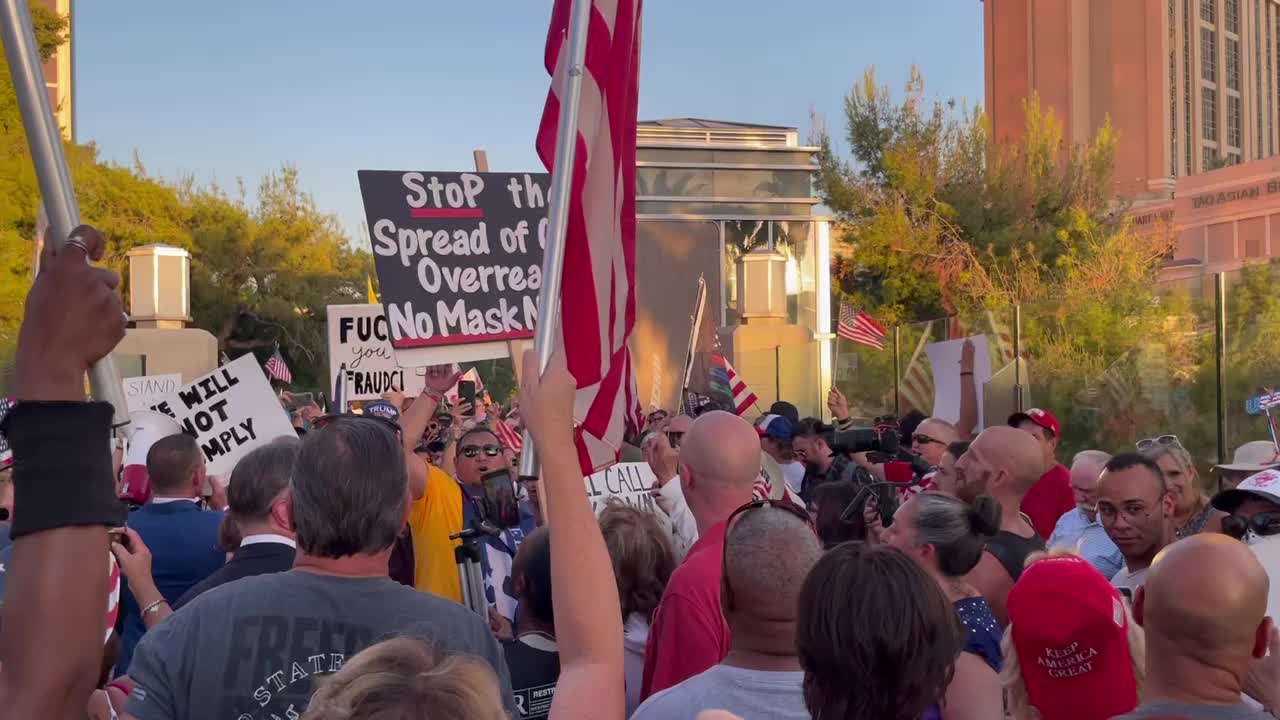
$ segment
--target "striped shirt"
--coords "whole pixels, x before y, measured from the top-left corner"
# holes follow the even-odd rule
[[[1061,516],[1048,542],[1048,548],[1067,548],[1076,552],[1092,565],[1108,579],[1112,578],[1124,565],[1123,557],[1118,548],[1107,535],[1102,525],[1096,519],[1091,521],[1083,511],[1077,507]]]

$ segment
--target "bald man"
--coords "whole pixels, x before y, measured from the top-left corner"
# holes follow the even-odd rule
[[[1266,655],[1273,622],[1266,615],[1268,577],[1247,546],[1222,534],[1199,534],[1180,541],[1162,550],[1151,567],[1145,585],[1136,593],[1133,615],[1146,631],[1146,683],[1142,694],[1145,702],[1132,712],[1118,717],[1122,720],[1166,718],[1241,720],[1275,720],[1271,715],[1242,703],[1241,698],[1245,678],[1255,660]]]
[[[940,466],[944,455],[948,446],[959,439],[959,435],[954,425],[939,418],[930,417],[921,422],[910,439],[912,451],[919,455],[933,468]]]
[[[1020,509],[1021,501],[1043,474],[1045,463],[1040,447],[1030,434],[1012,427],[997,426],[984,430],[956,462],[956,496],[970,504],[980,495],[992,496],[1002,507],[1001,531],[988,542],[977,566],[966,576],[966,580],[981,593],[1002,625],[1007,625],[1006,599],[1010,590],[1022,571],[1029,554],[1046,549],[1044,543]]]
[[[737,515],[726,535],[724,547],[725,574],[721,584],[721,606],[731,631],[730,650],[719,664],[670,688],[652,695],[634,714],[631,720],[658,720],[688,716],[704,709],[719,709],[752,717],[766,717],[784,720],[809,720],[803,697],[803,673],[796,655],[795,630],[799,593],[805,577],[823,553],[821,543],[802,517],[774,506],[763,506]]]
[[[758,436],[750,424],[729,412],[711,411],[694,420],[680,442],[678,474],[685,501],[697,527],[698,539],[669,580],[653,621],[646,650],[641,699],[672,686],[717,664],[729,650],[729,630],[720,609],[721,558],[724,546],[726,521],[734,510],[752,500],[753,487],[762,470]]]

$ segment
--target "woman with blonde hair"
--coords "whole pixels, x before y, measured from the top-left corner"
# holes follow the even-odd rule
[[[428,643],[416,638],[398,637],[372,645],[348,660],[339,671],[323,682],[312,698],[302,720],[415,720],[428,717],[432,720],[505,720],[507,716],[501,698],[497,678],[491,669],[480,661],[466,656],[440,656]]]
[[[626,696],[626,716],[630,717],[639,705],[645,652],[651,622],[667,583],[677,564],[669,532],[665,531],[654,513],[634,508],[613,498],[597,518],[612,563],[620,601],[621,616],[624,623],[624,664]]]
[[[1137,443],[1139,453],[1156,463],[1162,472],[1167,490],[1174,500],[1175,508],[1171,522],[1175,530],[1175,539],[1180,539],[1202,532],[1222,532],[1222,519],[1226,514],[1213,508],[1208,497],[1198,485],[1199,478],[1193,459],[1175,435],[1163,435],[1156,438],[1145,439]]]
[[[1009,625],[1003,637],[1004,668],[1002,676],[1012,720],[1105,720],[1135,709],[1145,678],[1145,644],[1142,628],[1135,622],[1125,601],[1107,579],[1084,559],[1064,549],[1030,556],[1027,566],[1008,596]]]

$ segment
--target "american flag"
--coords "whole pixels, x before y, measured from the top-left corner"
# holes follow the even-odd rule
[[[757,403],[757,397],[728,361],[723,358],[719,358],[719,362],[723,364],[726,376],[727,384],[731,395],[734,408],[737,415],[741,416],[752,406]]]
[[[841,338],[869,347],[879,350],[884,350],[885,346],[886,331],[873,318],[863,311],[856,310],[846,303],[841,303],[837,327],[837,335]]]
[[[928,356],[923,350],[932,338],[934,324],[931,320],[923,329],[918,343],[899,384],[900,393],[907,408],[919,410],[930,414],[935,394],[932,372],[928,364]]]
[[[560,295],[557,299],[561,320],[553,336],[577,382],[575,418],[578,422],[577,445],[582,472],[590,473],[616,462],[627,424],[641,425],[641,411],[627,342],[635,323],[636,139],[641,0],[591,0],[577,116],[568,120],[577,125]],[[568,35],[574,0],[555,0],[545,50],[545,67],[553,77],[537,138],[537,150],[546,168],[554,170],[562,91],[570,70]],[[544,311],[542,317],[550,321],[555,315]]]
[[[522,451],[523,447],[521,434],[516,431],[510,424],[499,416],[495,416],[491,421],[494,433],[507,448],[518,453]]]
[[[292,383],[292,375],[283,358],[278,345],[269,359],[265,364],[264,369],[268,378],[276,380],[287,385]]]

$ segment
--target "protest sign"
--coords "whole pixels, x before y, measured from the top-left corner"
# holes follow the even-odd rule
[[[195,437],[206,458],[208,473],[215,475],[227,475],[240,458],[252,450],[281,436],[295,436],[296,432],[272,390],[255,357],[247,354],[178,389],[155,403],[152,409],[174,418],[185,433]]]
[[[376,399],[389,390],[400,390],[410,397],[420,394],[425,386],[425,370],[418,368],[402,368],[397,364],[391,345],[386,318],[381,305],[360,304],[356,305],[332,305],[327,308],[328,342],[330,377],[337,381],[341,369],[346,375],[346,401]],[[335,386],[330,397],[339,397]]]
[[[418,172],[360,170],[358,174],[391,340],[402,365],[412,366],[456,360],[474,360],[506,356],[505,341],[532,337],[537,316],[543,252],[547,231],[546,210],[549,176],[529,173]],[[474,344],[462,354],[414,353],[415,349],[441,348]]]
[[[983,387],[992,377],[991,359],[986,336],[979,335],[971,337],[928,344],[925,348],[933,374],[935,394],[932,416],[954,424],[959,420],[961,387],[960,362],[963,346],[967,339],[975,345],[973,376],[977,405],[977,429],[985,428],[985,415]]]
[[[585,477],[586,490],[594,511],[598,514],[602,511],[610,498],[617,498],[628,505],[655,513],[660,512],[655,499],[650,492],[656,478],[648,464],[643,462],[616,464],[596,473]]]
[[[122,378],[122,382],[127,406],[130,412],[146,410],[163,398],[174,393],[182,384],[181,373],[170,373],[168,374]]]

